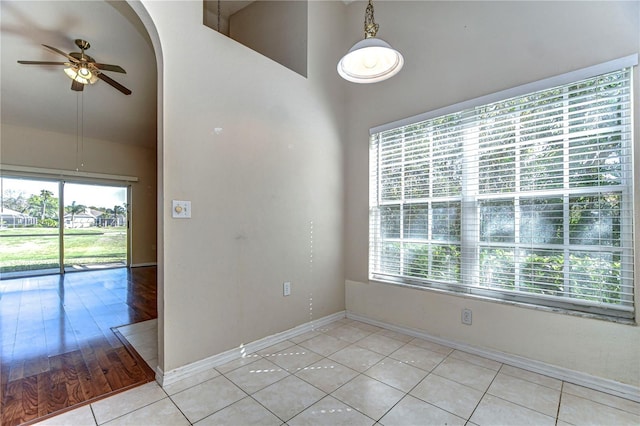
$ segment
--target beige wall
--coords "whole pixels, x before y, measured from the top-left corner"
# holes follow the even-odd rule
[[[131,184],[132,207],[131,216],[131,236],[132,240],[131,255],[132,264],[156,263],[156,150],[108,141],[85,138],[82,144],[78,146],[76,135],[58,133],[3,124],[1,132],[0,158],[1,164],[28,167],[74,171],[79,168],[81,172],[138,177],[138,181]],[[77,152],[82,152],[83,167],[78,167]]]
[[[344,309],[386,322],[419,329],[436,336],[525,357],[636,386],[640,386],[640,331],[637,327],[433,292],[402,288],[367,281],[368,219],[368,128],[376,125],[640,51],[638,2],[376,2],[376,21],[382,26],[378,35],[400,49],[406,57],[405,69],[391,80],[375,85],[354,85],[341,81],[334,70],[337,60],[361,35],[365,2],[309,2],[308,79],[203,26],[201,1],[142,1],[145,22],[156,29],[162,49],[154,38],[160,65],[160,164],[159,295],[161,368],[168,371],[257,339]],[[25,166],[76,169],[60,152],[75,152],[75,138],[3,125],[1,162]],[[85,170],[100,173],[135,175],[141,179],[132,193],[143,198],[139,205],[155,198],[155,154],[139,148],[120,156],[124,148],[103,140],[85,145]],[[193,219],[178,220],[170,218],[170,199],[191,200]],[[134,209],[134,222],[155,223],[152,202],[142,211]],[[136,246],[150,248],[149,240],[138,245],[134,234],[134,262],[154,261],[150,252],[136,253]],[[473,327],[460,325],[460,309],[473,308]],[[282,297],[282,281],[292,281],[292,296]],[[200,73],[185,73],[196,57]]]
[[[346,146],[346,193],[345,242],[346,306],[349,311],[393,324],[415,328],[436,336],[527,358],[640,387],[640,331],[638,327],[514,306],[460,296],[368,282],[367,265],[368,243],[368,131],[371,127],[526,83],[640,52],[639,2],[394,2],[376,1],[375,6],[376,20],[380,25],[378,36],[402,51],[406,59],[405,68],[393,79],[379,84],[348,87],[349,110]],[[365,6],[364,1],[348,5],[348,38],[351,43],[362,37],[360,24]],[[472,308],[474,324],[470,327],[460,324],[462,308]],[[636,108],[636,135],[640,134],[638,113]],[[638,72],[636,67],[636,103],[638,104]],[[640,289],[636,283],[636,295]]]
[[[307,76],[307,1],[278,1],[263,0],[255,2],[240,10],[229,18],[229,36],[243,44],[272,59],[304,76]]]
[[[158,34],[162,50],[162,142],[161,187],[163,250],[163,286],[160,357],[164,372],[344,309],[343,232],[343,184],[344,96],[334,67],[341,53],[344,5],[338,2],[310,2],[308,79],[202,25],[202,3],[198,1],[159,2],[146,0],[142,2]],[[171,199],[192,201],[192,219],[180,220],[170,218]],[[282,282],[292,282],[292,296],[282,297]],[[202,74],[189,74],[195,57]]]

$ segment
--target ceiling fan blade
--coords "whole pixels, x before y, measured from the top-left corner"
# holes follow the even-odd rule
[[[44,65],[65,65],[69,66],[70,64],[69,63],[61,62],[40,61],[32,61],[18,60],[17,62],[21,64],[25,64]]]
[[[108,84],[112,86],[126,95],[130,95],[132,93],[129,89],[102,73],[99,73],[97,77],[104,81]]]
[[[83,91],[85,85],[74,80],[72,80],[71,90],[76,91]]]
[[[44,44],[42,45],[46,48],[62,55],[69,59],[71,62],[75,63],[79,62],[78,59],[77,59],[70,55],[54,47],[52,47]]]
[[[121,67],[117,65],[104,64],[98,63],[93,63],[93,65],[97,68],[101,70],[122,73],[126,73],[126,71]]]

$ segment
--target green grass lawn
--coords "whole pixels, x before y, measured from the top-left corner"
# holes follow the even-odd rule
[[[59,268],[59,252],[58,230],[53,228],[5,228],[0,230],[0,273],[45,269]],[[64,245],[65,249],[65,266],[81,266],[119,263],[126,264],[126,255],[127,231],[125,227],[93,227],[81,229],[65,229]]]

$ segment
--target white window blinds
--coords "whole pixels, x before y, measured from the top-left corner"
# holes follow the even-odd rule
[[[633,215],[631,66],[571,82],[380,131],[370,137],[370,278],[412,285],[424,286],[626,318],[633,318]]]

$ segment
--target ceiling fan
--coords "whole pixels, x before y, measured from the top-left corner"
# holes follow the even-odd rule
[[[94,84],[98,79],[102,80],[126,95],[133,93],[127,88],[104,74],[103,71],[108,71],[122,73],[127,73],[124,69],[118,65],[114,65],[98,63],[91,57],[85,54],[85,50],[90,49],[90,43],[81,39],[76,39],[75,43],[82,52],[72,52],[68,54],[56,48],[43,44],[44,47],[65,57],[70,61],[66,62],[34,61],[17,60],[19,64],[41,65],[64,65],[68,68],[64,69],[66,75],[72,79],[71,89],[75,91],[82,91],[87,84]]]

